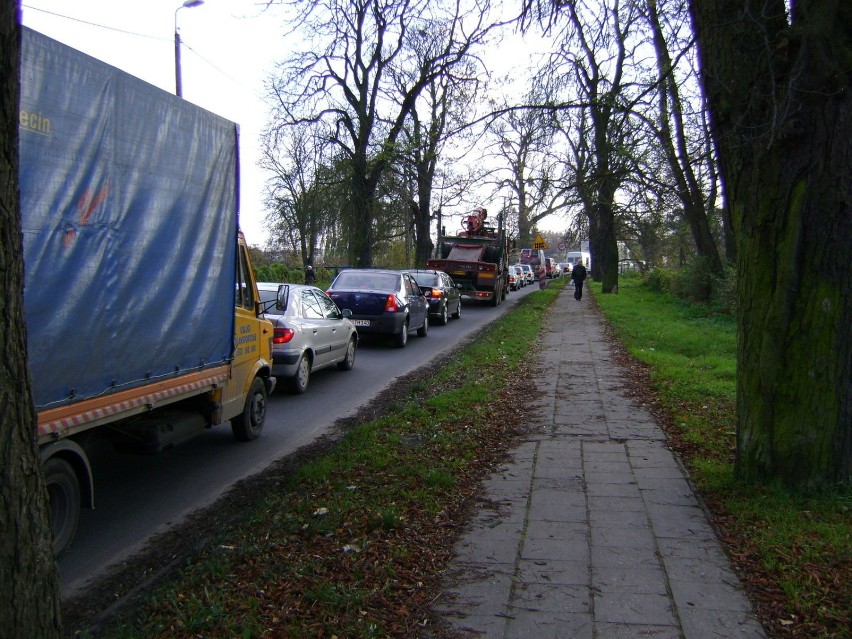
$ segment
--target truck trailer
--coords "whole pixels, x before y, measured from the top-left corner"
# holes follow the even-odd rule
[[[74,537],[81,507],[94,507],[94,483],[86,446],[95,439],[107,440],[119,451],[157,452],[228,421],[237,440],[256,440],[265,422],[267,396],[276,385],[271,373],[272,324],[263,319],[248,247],[239,229],[239,126],[28,28],[22,27],[21,97],[19,127],[21,209],[25,271],[24,305],[32,393],[37,413],[37,439],[47,483],[56,555],[63,553]]]

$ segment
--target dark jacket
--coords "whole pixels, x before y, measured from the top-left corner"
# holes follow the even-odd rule
[[[587,275],[587,269],[582,264],[578,264],[574,266],[572,271],[571,278],[572,280],[582,282],[586,279]]]

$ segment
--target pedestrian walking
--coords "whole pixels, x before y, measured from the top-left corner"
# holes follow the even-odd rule
[[[311,265],[307,265],[305,272],[305,285],[314,285],[316,280],[315,271]]]
[[[574,295],[575,299],[580,300],[582,297],[583,283],[587,276],[587,270],[583,264],[579,260],[572,270],[571,278],[575,286],[575,291]]]

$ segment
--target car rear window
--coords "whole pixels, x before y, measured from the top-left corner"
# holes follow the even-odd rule
[[[433,287],[439,285],[439,279],[437,275],[433,273],[412,273],[413,276],[418,285],[422,286],[426,286]]]
[[[388,273],[364,273],[353,270],[351,271],[342,271],[338,276],[333,285],[332,289],[378,290],[387,291],[397,291],[399,282],[399,276]]]

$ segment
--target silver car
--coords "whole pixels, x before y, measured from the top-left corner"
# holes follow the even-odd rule
[[[351,370],[354,364],[358,338],[357,330],[349,319],[351,312],[342,310],[317,287],[297,284],[284,284],[261,282],[258,287],[266,318],[274,324],[272,353],[273,361],[272,374],[283,380],[294,393],[303,393],[307,389],[311,373],[335,364],[342,370]]]

